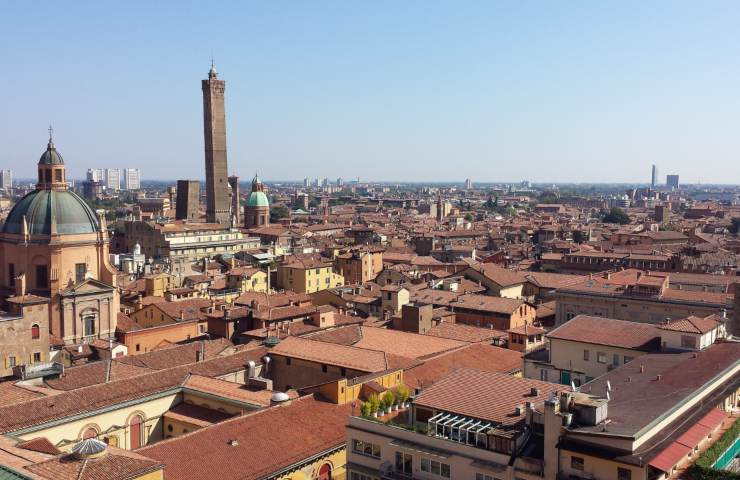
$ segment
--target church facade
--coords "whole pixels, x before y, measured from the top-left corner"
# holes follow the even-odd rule
[[[0,289],[4,310],[13,311],[12,305],[43,303],[48,313],[45,324],[38,326],[52,335],[54,340],[70,345],[93,342],[97,339],[107,340],[114,337],[120,298],[116,286],[116,271],[109,262],[107,233],[104,218],[97,215],[84,200],[68,188],[64,163],[50,136],[48,146],[38,162],[38,182],[35,190],[18,201],[8,216],[0,234]],[[8,350],[0,338],[0,350]]]

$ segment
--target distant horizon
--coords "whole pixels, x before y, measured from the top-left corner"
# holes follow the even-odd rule
[[[55,127],[55,140],[72,176],[83,176],[87,168],[104,168],[112,163],[140,169],[148,179],[166,179],[176,168],[182,178],[204,177],[201,80],[205,78],[213,55],[220,78],[226,81],[226,115],[229,173],[240,175],[315,177],[408,178],[422,183],[452,175],[461,178],[527,178],[536,183],[649,183],[653,163],[662,175],[675,172],[688,184],[740,183],[740,137],[736,131],[740,109],[740,65],[735,60],[740,39],[740,3],[720,0],[707,5],[683,0],[669,2],[565,3],[527,4],[477,0],[458,2],[300,2],[148,3],[135,0],[121,4],[47,3],[42,12],[18,2],[0,6],[0,37],[11,74],[0,76],[0,89],[6,92],[0,124],[0,168],[12,168],[18,177],[34,176],[36,160],[45,148],[49,123]],[[54,32],[54,42],[40,41],[38,32]]]
[[[438,180],[422,181],[400,180],[361,180],[360,185],[371,184],[390,186],[396,185],[443,186],[455,186],[460,185],[464,186],[466,180]],[[531,181],[530,186],[546,187],[551,185],[556,186],[624,186],[651,187],[650,182],[582,182],[569,181],[553,182],[541,181],[535,182]],[[176,185],[178,180],[197,180],[201,183],[205,184],[205,178],[197,179],[154,179],[142,177],[140,183],[143,185],[149,183],[162,183]],[[520,184],[523,180],[513,181],[482,181],[478,182],[471,179],[473,186],[507,186]],[[699,184],[681,181],[681,187],[729,187],[740,188],[740,184],[706,183]],[[264,184],[294,184],[303,186],[303,179],[297,180],[277,180],[260,177]],[[36,183],[37,179],[33,177],[18,177],[14,176],[13,183]],[[240,184],[251,184],[251,177],[240,177]],[[68,176],[68,179],[78,183],[86,181],[86,177],[76,178]],[[343,186],[357,185],[356,180],[345,180]],[[667,184],[658,184],[655,188],[659,190]],[[336,178],[328,186],[336,187]],[[324,188],[312,185],[306,188]]]

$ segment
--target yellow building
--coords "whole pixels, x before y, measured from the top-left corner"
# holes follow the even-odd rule
[[[228,271],[226,275],[226,283],[227,289],[238,290],[239,294],[247,292],[255,292],[262,293],[267,292],[268,286],[268,280],[267,273],[259,268],[249,267],[235,267]]]
[[[344,284],[344,276],[334,273],[333,266],[331,262],[311,257],[312,258],[293,258],[289,259],[284,263],[278,266],[277,275],[278,287],[299,293],[314,293],[323,290],[337,287]]]

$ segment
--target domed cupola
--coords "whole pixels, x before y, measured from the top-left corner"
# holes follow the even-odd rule
[[[99,229],[99,223],[96,215],[84,200],[68,188],[65,177],[64,163],[61,156],[55,149],[50,127],[50,136],[46,152],[41,157],[38,164],[39,179],[35,191],[29,193],[16,203],[9,214],[3,227],[3,233],[25,235],[55,235],[96,233]]]
[[[49,139],[46,151],[41,156],[38,163],[38,179],[37,188],[44,189],[66,190],[67,186],[66,182],[64,162],[62,157],[56,149],[53,140],[53,129],[49,126]]]

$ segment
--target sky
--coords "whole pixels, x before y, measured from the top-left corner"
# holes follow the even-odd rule
[[[49,123],[54,126],[56,146],[64,158],[70,178],[82,178],[89,167],[139,167],[144,179],[204,178],[201,79],[206,78],[212,54],[220,77],[225,80],[229,172],[250,179],[256,171],[266,180],[301,180],[306,177],[399,181],[558,182],[650,182],[651,164],[657,163],[662,181],[668,173],[680,174],[682,183],[740,183],[740,1],[608,1],[380,0],[103,2],[64,1],[0,2],[0,93],[0,168],[12,168],[16,177],[34,177],[38,158],[45,148]]]

